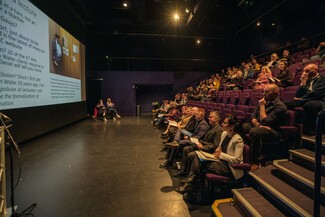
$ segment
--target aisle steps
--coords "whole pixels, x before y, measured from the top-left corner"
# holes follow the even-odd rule
[[[261,168],[254,172],[249,172],[252,181],[250,182],[257,191],[252,188],[233,189],[233,201],[232,206],[227,205],[228,209],[224,209],[223,213],[219,211],[220,216],[236,216],[226,212],[232,209],[235,209],[231,212],[237,212],[244,216],[313,216],[313,202],[314,174],[313,170],[314,162],[314,152],[303,149],[299,149],[295,150],[290,150],[290,160],[286,159],[273,161],[273,165]],[[321,194],[320,196],[322,204],[320,210],[321,216],[325,216],[325,180],[324,176],[325,166],[325,156],[322,156],[322,167]],[[217,209],[216,207],[212,207],[212,209]]]

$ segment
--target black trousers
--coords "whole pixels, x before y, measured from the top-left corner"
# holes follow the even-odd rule
[[[304,118],[303,123],[304,127],[304,131],[314,131],[315,129],[316,120],[318,113],[322,110],[320,109],[325,108],[325,104],[323,101],[319,100],[313,100],[305,102],[305,103],[298,100],[293,100],[285,102],[284,103],[290,111],[296,107],[303,107],[305,115]]]
[[[251,150],[250,159],[251,157],[251,162],[256,164],[260,163],[262,155],[262,149],[263,145],[270,144],[279,141],[280,137],[280,134],[274,130],[273,129],[269,130],[266,129],[261,127],[253,127],[250,123],[247,123],[243,124],[243,130],[244,134],[249,132],[249,138]]]

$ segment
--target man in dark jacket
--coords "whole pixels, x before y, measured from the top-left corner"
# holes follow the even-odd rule
[[[168,167],[172,166],[174,158],[175,158],[179,150],[180,152],[184,146],[185,147],[191,136],[192,137],[199,139],[201,139],[205,133],[209,128],[209,125],[204,118],[205,114],[205,110],[201,108],[199,108],[196,113],[195,117],[197,121],[193,134],[189,135],[182,135],[185,133],[177,133],[175,137],[173,142],[169,143],[166,143],[165,146],[171,148],[170,154],[168,158],[164,163],[160,164],[160,167]]]
[[[325,75],[319,74],[318,71],[318,66],[315,64],[308,64],[304,69],[300,79],[301,83],[299,88],[296,92],[294,99],[290,101],[285,102],[286,106],[290,109],[297,107],[303,107],[305,115],[303,129],[305,134],[315,134],[315,124],[317,115],[322,108],[325,108]]]
[[[190,141],[188,141],[188,146],[184,147],[182,157],[182,162],[180,172],[177,173],[173,176],[178,177],[185,176],[187,175],[187,171],[195,154],[195,150],[202,150],[206,152],[213,153],[219,144],[220,143],[221,135],[222,131],[220,123],[219,125],[220,116],[219,112],[215,111],[211,111],[209,117],[209,121],[210,127],[208,131],[207,130],[202,139],[198,139],[198,143],[194,143]]]

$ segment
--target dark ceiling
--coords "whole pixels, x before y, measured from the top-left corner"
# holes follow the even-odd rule
[[[88,68],[98,70],[104,69],[143,70],[143,66],[147,65],[144,70],[157,70],[148,68],[148,61],[157,61],[156,65],[161,65],[156,69],[171,70],[193,70],[204,68],[200,63],[196,68],[192,66],[186,68],[188,61],[194,61],[208,63],[215,66],[225,64],[231,64],[230,58],[238,57],[236,60],[246,54],[240,51],[241,44],[252,37],[257,41],[269,36],[285,37],[297,40],[291,32],[285,35],[277,34],[284,29],[288,29],[298,23],[311,18],[310,14],[319,14],[316,20],[324,16],[324,0],[314,0],[310,1],[302,0],[125,0],[61,0],[67,5],[73,13],[86,28],[87,36],[86,40]],[[166,60],[178,61],[182,67],[166,67]],[[180,19],[177,23],[172,20],[172,16],[176,10],[180,13]],[[305,30],[297,28],[296,35],[302,36]],[[196,39],[202,39],[200,47],[195,44]],[[135,60],[140,67],[131,67]],[[256,26],[257,22],[262,22],[261,27]],[[123,2],[127,2],[128,7],[123,7]],[[279,47],[278,43],[269,47]],[[191,13],[184,12],[187,7]]]
[[[285,0],[203,0],[107,0],[66,0],[82,22],[86,24],[89,32],[97,32],[115,34],[139,34],[168,35],[189,36],[198,37],[196,36],[226,39],[234,37],[235,33],[260,16],[273,10],[287,1]],[[177,23],[172,20],[172,16],[176,10],[180,15],[180,19]],[[123,7],[123,2],[127,2],[128,7]],[[190,13],[184,12],[187,7]]]

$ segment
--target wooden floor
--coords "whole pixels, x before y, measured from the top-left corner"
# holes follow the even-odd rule
[[[22,163],[22,173],[21,180],[15,192],[15,203],[21,211],[36,201],[37,206],[33,213],[37,217],[124,217],[157,217],[161,216],[172,217],[181,217],[192,216],[203,217],[212,215],[210,206],[195,206],[184,203],[181,195],[174,191],[178,184],[167,170],[159,168],[159,164],[164,161],[164,152],[161,152],[163,142],[159,138],[161,131],[153,127],[150,122],[152,114],[139,117],[125,117],[116,121],[110,120],[106,122],[89,119],[85,120],[36,139],[20,146]],[[9,185],[10,177],[8,159],[7,155],[7,205],[10,206],[10,190]],[[15,177],[18,173],[18,162],[15,157]]]

